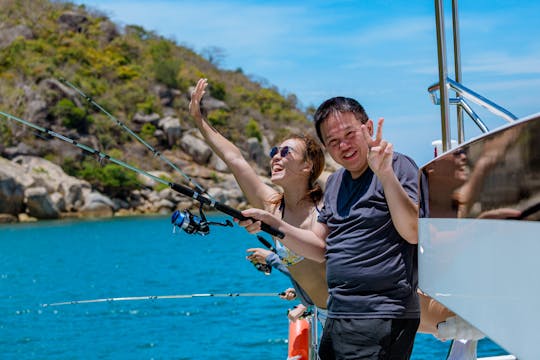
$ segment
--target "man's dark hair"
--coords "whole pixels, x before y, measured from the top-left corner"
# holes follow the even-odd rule
[[[321,124],[333,113],[341,113],[350,112],[354,114],[355,118],[363,124],[368,121],[368,117],[364,109],[360,103],[352,98],[344,97],[334,97],[325,101],[319,106],[314,115],[314,119],[317,135],[320,141],[324,144],[321,132]]]

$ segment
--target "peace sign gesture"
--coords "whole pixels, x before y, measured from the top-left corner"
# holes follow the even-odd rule
[[[382,131],[384,120],[383,118],[379,118],[377,126],[376,137],[373,139],[366,125],[362,125],[361,129],[368,148],[368,165],[379,178],[389,171],[393,171],[392,165],[393,149],[393,145],[382,138]]]
[[[200,106],[200,103],[205,93],[205,90],[208,84],[207,79],[203,78],[198,81],[196,86],[191,95],[191,100],[189,105],[189,109],[190,113],[195,119],[201,121],[202,117]]]

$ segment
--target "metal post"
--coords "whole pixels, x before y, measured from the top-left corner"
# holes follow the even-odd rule
[[[446,83],[447,76],[446,53],[446,46],[444,24],[444,14],[442,4],[442,0],[435,0],[436,29],[437,31],[437,44],[439,79],[440,101],[441,123],[442,145],[444,151],[451,149],[451,141],[450,143],[451,136],[449,122],[449,104],[448,91]]]
[[[462,84],[461,64],[460,41],[459,28],[458,5],[458,0],[452,0],[452,9],[453,31],[454,59],[455,82]],[[458,141],[459,144],[463,143],[465,139],[463,119],[463,112],[461,106],[458,105],[456,108],[457,114],[457,119]],[[459,97],[459,93],[457,91],[455,96]]]

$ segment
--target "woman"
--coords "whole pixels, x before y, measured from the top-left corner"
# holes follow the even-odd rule
[[[191,95],[190,113],[195,120],[196,124],[207,143],[213,150],[228,166],[250,204],[254,207],[266,210],[294,226],[309,230],[317,220],[318,211],[323,195],[322,190],[316,181],[324,168],[324,153],[316,141],[307,136],[293,135],[271,150],[271,182],[283,189],[282,193],[264,183],[242,155],[239,149],[211,126],[201,113],[200,103],[208,84],[206,79],[200,79]],[[325,268],[325,264],[301,257],[290,251],[276,240],[275,246],[283,262],[287,267],[293,280],[301,287],[317,307],[325,310],[328,296]],[[253,252],[247,259],[254,260],[260,260],[261,252],[255,249],[247,249]]]

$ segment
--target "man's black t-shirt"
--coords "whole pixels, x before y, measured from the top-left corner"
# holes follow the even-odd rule
[[[327,277],[330,296],[328,306],[329,318],[418,318],[420,314],[416,290],[417,286],[417,246],[409,243],[402,238],[394,227],[381,183],[369,167],[359,178],[353,180],[348,170],[340,169],[329,177],[325,191],[324,206],[318,218],[319,222],[325,223],[329,229],[329,235],[326,240],[326,255]],[[393,166],[395,174],[409,196],[416,202],[418,201],[418,168],[412,159],[398,153],[393,154]]]

